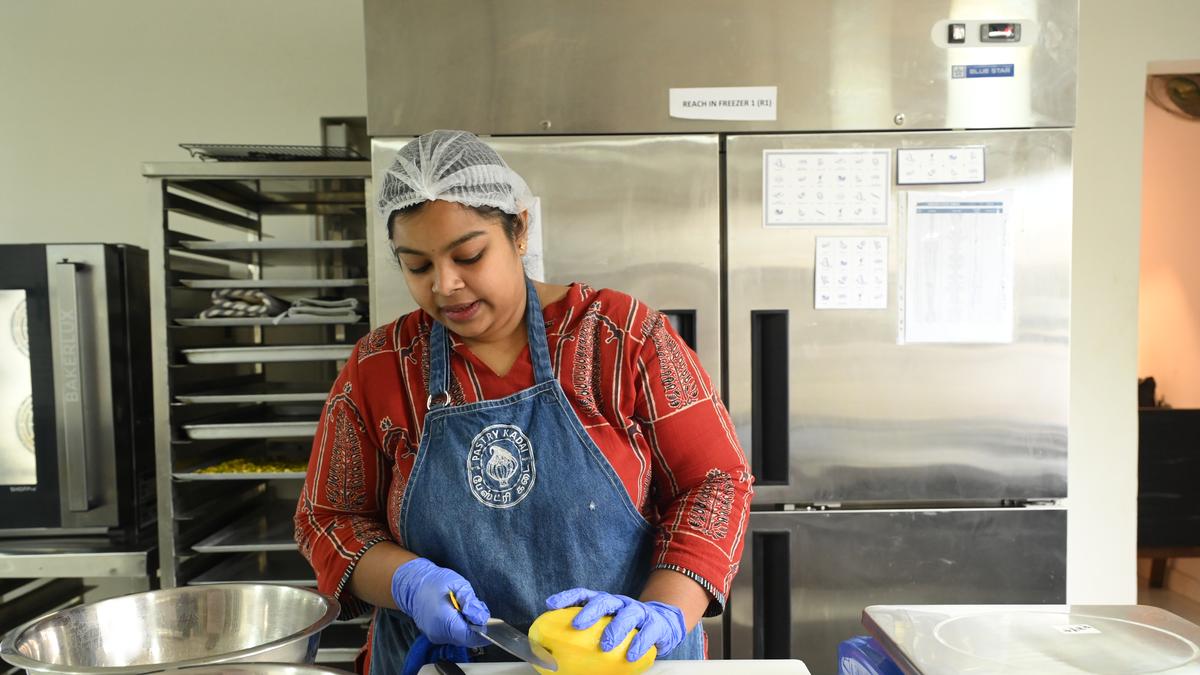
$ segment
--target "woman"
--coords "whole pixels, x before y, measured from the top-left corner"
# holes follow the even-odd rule
[[[318,429],[296,518],[296,540],[317,573],[319,588],[341,599],[347,616],[377,606],[368,647],[371,672],[397,673],[420,635],[436,645],[478,649],[488,644],[468,628],[494,615],[523,630],[546,609],[584,605],[573,625],[583,629],[605,615],[615,615],[599,646],[608,651],[639,628],[626,654],[631,662],[656,645],[660,658],[697,659],[706,657],[700,617],[720,613],[740,558],[753,481],[726,410],[701,365],[660,313],[617,291],[532,282],[522,268],[533,194],[489,146],[466,132],[435,131],[404,145],[382,183],[377,206],[417,310],[360,339],[333,388]],[[462,604],[461,614],[446,600],[451,590]],[[476,649],[474,657],[488,659],[495,655]]]

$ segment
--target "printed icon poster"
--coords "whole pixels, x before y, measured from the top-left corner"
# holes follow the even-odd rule
[[[886,309],[888,294],[888,238],[884,236],[866,237],[830,236],[816,238],[816,256],[814,272],[814,308],[820,310],[872,309]]]
[[[778,227],[840,225],[853,226],[888,225],[891,180],[890,167],[891,150],[885,149],[823,149],[819,150],[763,150],[764,180],[763,187],[764,227]]]

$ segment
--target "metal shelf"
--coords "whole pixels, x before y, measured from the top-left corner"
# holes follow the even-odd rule
[[[301,403],[306,402],[323,403],[328,397],[328,384],[301,385],[263,382],[246,386],[176,395],[175,400],[182,404],[224,404],[247,403]]]
[[[185,287],[195,289],[255,289],[278,288],[298,289],[341,288],[366,287],[368,280],[364,278],[349,278],[345,279],[180,279],[179,283]]]
[[[352,325],[362,321],[362,316],[358,315],[352,318],[348,317],[326,317],[322,316],[300,317],[233,317],[202,319],[188,318],[173,319],[178,326],[192,328],[223,327],[260,327],[314,325]]]
[[[164,196],[165,207],[168,211],[226,226],[237,228],[250,233],[258,233],[262,227],[259,220],[196,201],[179,194],[169,193]]]
[[[294,345],[182,349],[181,353],[189,364],[221,364],[286,362],[344,360],[348,358],[353,349],[353,345],[338,345]]]
[[[359,161],[315,162],[145,162],[142,167],[143,176],[154,178],[168,178],[176,180],[193,179],[214,179],[257,180],[269,178],[276,179],[333,179],[337,178],[360,179],[369,179],[371,170],[369,159]]]
[[[262,582],[311,587],[316,587],[315,574],[309,565],[298,552],[284,551],[233,554],[209,570],[191,579],[188,583],[194,585],[234,582]]]
[[[319,664],[336,664],[353,663],[356,659],[362,647],[319,647],[314,661]],[[364,642],[366,635],[364,632]]]
[[[315,576],[292,542],[292,506],[272,507],[274,500],[291,500],[305,470],[258,472],[227,464],[240,473],[198,473],[227,459],[284,458],[275,468],[300,469],[306,462],[320,407],[327,399],[337,365],[350,357],[354,342],[368,327],[368,308],[361,304],[357,315],[196,318],[209,304],[208,294],[218,289],[282,289],[284,301],[300,296],[354,297],[363,303],[369,289],[370,161],[323,162],[217,162],[155,163],[142,165],[154,211],[151,250],[156,412],[166,420],[156,432],[162,586],[254,579],[311,586]]]
[[[0,578],[76,577],[145,577],[149,572],[148,558],[154,549],[150,547],[136,548],[117,546],[106,538],[86,537],[82,538],[43,538],[0,540]]]
[[[207,248],[185,247],[187,242],[180,242],[180,247],[168,250],[171,256],[189,257],[212,264],[247,265],[258,265],[266,267],[286,265],[311,265],[340,256],[355,260],[354,267],[363,267],[366,250],[365,240],[354,240],[360,242],[352,246],[322,247],[301,247],[290,245],[283,245],[271,247],[239,248]],[[302,244],[306,242],[273,242],[281,244]],[[332,240],[340,244],[351,240]]]
[[[238,473],[199,473],[193,471],[189,472],[173,472],[172,477],[178,481],[230,481],[253,480],[303,480],[307,474],[303,472],[260,472]]]
[[[272,503],[272,504],[232,523],[192,546],[192,550],[198,553],[229,553],[275,551],[297,551],[297,545],[294,539],[294,527],[292,519],[296,504],[288,502]]]
[[[355,240],[297,240],[293,241],[277,240],[261,240],[245,241],[241,240],[217,241],[186,240],[180,242],[180,246],[190,251],[207,252],[222,252],[245,251],[254,252],[277,251],[318,251],[356,249],[365,247],[367,240],[357,239]]]
[[[190,424],[181,425],[184,432],[189,439],[200,440],[250,439],[271,438],[289,439],[296,438],[313,438],[319,421],[312,419],[291,421],[262,421]]]

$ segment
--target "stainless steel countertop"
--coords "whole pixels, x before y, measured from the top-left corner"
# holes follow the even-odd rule
[[[915,605],[907,606],[871,606],[863,611],[863,624],[906,673],[926,675],[1035,673],[1042,675],[1097,673],[1141,673],[1200,674],[1200,627],[1157,607],[1130,605]]]

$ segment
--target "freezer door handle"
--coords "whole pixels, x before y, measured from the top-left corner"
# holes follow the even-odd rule
[[[789,314],[787,310],[752,310],[751,315],[751,456],[752,472],[760,485],[786,485],[789,479],[788,461],[789,453],[789,409],[788,382],[790,375],[788,345],[788,326]]]
[[[74,512],[89,511],[93,502],[87,447],[89,412],[87,378],[90,364],[86,362],[86,348],[81,342],[81,317],[78,299],[78,275],[86,264],[64,259],[56,264],[53,272],[58,314],[53,319],[57,325],[57,339],[53,342],[54,368],[58,394],[57,407],[63,423],[60,442],[66,464],[68,509]]]
[[[754,552],[755,556],[752,562],[754,616],[753,659],[782,659],[791,658],[791,606],[792,588],[790,552],[791,542],[789,531],[757,532],[753,534]]]
[[[665,309],[660,312],[665,316],[670,324],[685,342],[693,351],[697,351],[697,309]]]

